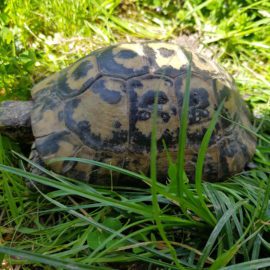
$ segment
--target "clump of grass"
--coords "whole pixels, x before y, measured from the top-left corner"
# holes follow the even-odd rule
[[[20,215],[23,220],[17,224],[16,229],[8,230],[9,226],[13,227],[14,221],[3,225],[7,229],[2,232],[3,240],[12,235],[12,241],[5,240],[5,244],[15,245],[17,249],[1,246],[0,252],[22,258],[21,260],[13,259],[9,262],[24,265],[30,261],[69,269],[73,266],[77,269],[113,269],[114,264],[117,268],[128,263],[143,263],[168,269],[201,269],[205,267],[212,269],[220,269],[230,263],[231,267],[223,269],[247,269],[250,264],[258,268],[268,267],[270,263],[267,257],[269,250],[268,236],[269,232],[269,203],[270,187],[268,166],[270,154],[269,148],[264,148],[264,142],[259,142],[259,153],[256,157],[258,169],[242,175],[236,176],[231,181],[223,183],[201,183],[201,195],[196,192],[196,185],[184,182],[186,197],[178,197],[176,192],[168,192],[168,186],[155,181],[155,168],[150,178],[116,167],[89,160],[74,158],[68,158],[71,160],[94,164],[114,171],[121,172],[140,181],[144,181],[151,187],[148,189],[116,187],[113,192],[109,187],[96,187],[63,178],[43,169],[49,176],[38,176],[16,168],[0,165],[1,171],[10,177],[15,174],[18,178],[23,177],[56,189],[46,194],[38,190],[26,200],[27,207]],[[200,208],[202,201],[214,218],[214,222],[209,222],[209,215]],[[27,251],[31,247],[35,252]],[[155,156],[152,151],[153,164]],[[154,197],[153,205],[149,204]]]

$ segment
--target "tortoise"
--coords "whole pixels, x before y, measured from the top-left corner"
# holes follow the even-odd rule
[[[256,140],[247,130],[252,128],[249,110],[238,92],[231,76],[215,62],[176,44],[161,42],[145,42],[141,43],[125,43],[113,45],[93,52],[61,71],[46,78],[33,87],[31,101],[10,101],[2,102],[0,108],[0,131],[16,139],[34,142],[31,157],[58,173],[74,178],[93,183],[103,183],[110,179],[111,172],[93,165],[67,161],[48,163],[51,158],[64,157],[76,157],[92,159],[121,167],[133,171],[148,174],[150,165],[150,146],[154,103],[157,94],[157,167],[159,180],[166,178],[168,168],[167,153],[174,161],[177,156],[180,119],[189,63],[191,67],[190,92],[187,138],[185,153],[185,168],[189,177],[193,177],[199,148],[203,137],[208,127],[213,114],[223,99],[225,99],[222,115],[219,119],[211,138],[205,160],[203,178],[212,181],[220,181],[242,171],[255,152]],[[113,172],[113,179],[119,179],[119,175]]]

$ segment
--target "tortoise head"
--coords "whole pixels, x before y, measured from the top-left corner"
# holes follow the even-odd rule
[[[34,140],[31,128],[31,111],[33,107],[33,101],[5,101],[0,104],[0,134],[3,134],[15,140],[18,140],[24,142],[30,143]]]

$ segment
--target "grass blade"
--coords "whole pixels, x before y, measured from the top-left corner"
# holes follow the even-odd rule
[[[109,197],[104,196],[95,192],[91,192],[88,190],[82,190],[79,186],[66,182],[60,182],[43,176],[37,175],[27,172],[23,170],[0,164],[0,169],[26,178],[37,182],[46,186],[46,185],[57,189],[61,189],[72,194],[76,195],[96,201],[102,202],[106,204],[125,209],[129,211],[133,210],[145,216],[152,216],[151,210],[144,206],[140,206],[139,204],[134,203],[130,203],[126,201],[124,202],[118,201]]]
[[[222,266],[227,265],[238,251],[240,247],[239,243],[236,243],[228,250],[224,253],[219,256],[217,260],[213,263],[209,269],[210,270],[217,270],[221,269]]]
[[[195,173],[195,185],[197,193],[198,194],[201,206],[204,208],[208,215],[207,221],[208,220],[212,226],[216,224],[216,219],[210,211],[207,206],[204,199],[203,192],[202,181],[203,167],[206,154],[208,146],[211,136],[213,132],[219,116],[224,104],[225,100],[223,100],[220,104],[218,108],[215,112],[210,122],[210,124],[203,138],[198,154]]]
[[[215,242],[218,236],[225,225],[226,223],[237,210],[238,208],[242,206],[245,202],[239,202],[235,204],[233,208],[227,210],[216,225],[209,238],[207,242],[203,251],[203,253],[198,262],[198,269],[202,269],[207,257],[208,257]]]
[[[184,171],[185,165],[185,149],[187,137],[188,114],[189,109],[190,91],[191,70],[191,66],[192,56],[190,53],[187,57],[188,62],[186,80],[185,91],[184,95],[182,108],[180,120],[180,129],[178,141],[178,153],[177,157],[176,178],[176,182],[177,194],[179,198],[183,198],[185,187]]]
[[[178,269],[180,269],[184,270],[185,268],[179,262],[177,256],[177,254],[174,248],[171,244],[166,235],[162,222],[160,218],[161,213],[158,201],[157,194],[157,170],[156,166],[157,154],[157,125],[158,103],[158,98],[159,92],[157,92],[155,98],[155,100],[152,121],[151,147],[151,151],[150,170],[150,175],[152,183],[151,190],[152,195],[153,215],[155,221],[157,225],[158,230],[163,240],[166,244],[170,252],[175,264],[176,265]]]
[[[262,258],[264,259],[253,260],[246,262],[237,264],[230,266],[226,266],[228,267],[221,268],[221,270],[251,270],[264,268],[267,269],[270,267],[270,258]]]
[[[113,268],[94,266],[84,264],[76,263],[75,263],[70,260],[66,260],[54,258],[50,256],[38,254],[31,252],[16,249],[8,247],[0,246],[0,253],[1,253],[12,256],[20,257],[33,262],[40,263],[52,266],[57,268],[58,269],[60,268],[70,270],[110,270]]]

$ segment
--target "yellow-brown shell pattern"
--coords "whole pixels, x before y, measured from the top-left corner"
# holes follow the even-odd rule
[[[252,156],[255,150],[256,140],[241,126],[252,129],[246,106],[240,97],[230,76],[214,62],[175,44],[159,42],[147,42],[145,43],[130,43],[115,45],[94,52],[78,61],[69,67],[37,84],[31,92],[35,103],[32,115],[32,125],[38,153],[45,163],[51,158],[60,157],[78,157],[92,159],[125,168],[137,172],[148,174],[150,165],[150,145],[154,102],[157,93],[157,122],[158,170],[160,178],[165,177],[168,169],[167,154],[164,148],[164,141],[173,159],[176,158],[181,112],[189,62],[188,57],[192,54],[192,73],[190,85],[189,119],[186,150],[186,170],[189,176],[193,177],[199,147],[213,115],[222,100],[226,99],[221,118],[217,124],[211,139],[204,168],[204,178],[210,180],[219,180],[241,171]],[[91,165],[65,161],[48,165],[58,173],[95,183],[110,181],[111,172]],[[119,175],[112,174],[116,180]]]

